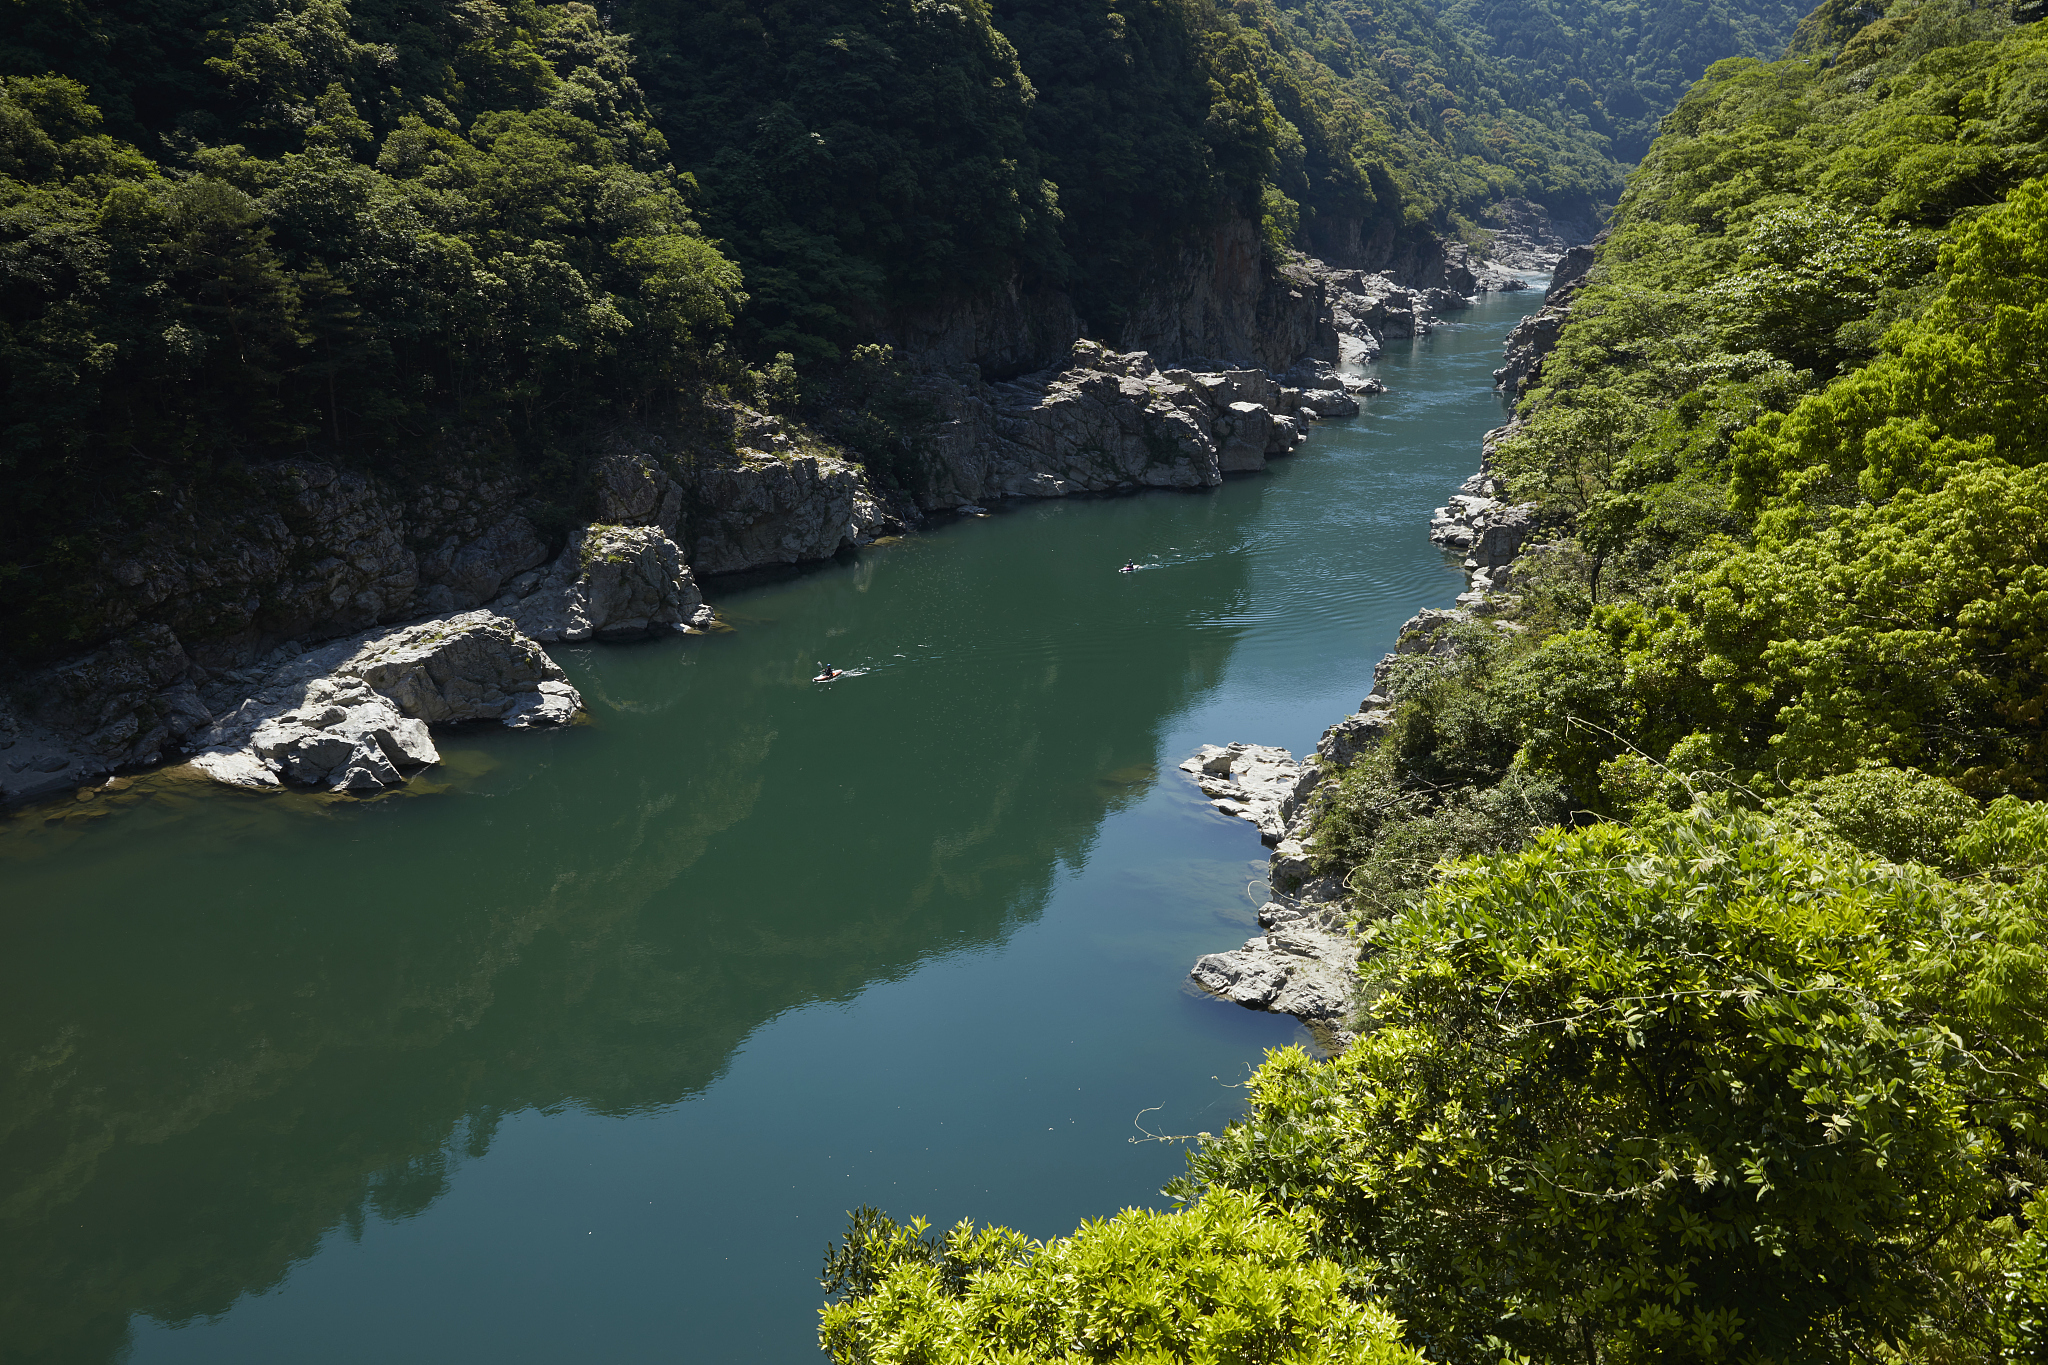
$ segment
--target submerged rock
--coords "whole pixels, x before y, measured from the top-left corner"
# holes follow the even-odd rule
[[[580,708],[580,697],[537,643],[519,632],[511,621],[488,611],[476,611],[345,640],[287,659],[262,680],[250,697],[201,733],[192,767],[218,781],[241,787],[273,787],[288,782],[346,791],[372,791],[401,782],[408,772],[439,760],[428,724],[495,719],[512,728],[567,724]]]

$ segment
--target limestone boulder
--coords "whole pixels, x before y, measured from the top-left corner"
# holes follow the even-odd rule
[[[1303,773],[1290,752],[1283,748],[1236,743],[1226,746],[1206,745],[1178,766],[1193,777],[1197,786],[1219,812],[1255,825],[1265,843],[1275,843],[1285,834],[1287,818],[1293,813]]]
[[[1292,1015],[1308,1023],[1337,1023],[1348,1014],[1358,946],[1346,935],[1321,928],[1309,917],[1291,920],[1233,951],[1200,957],[1189,974],[1197,987],[1244,1007]]]
[[[596,525],[583,528],[542,576],[519,581],[493,605],[510,617],[521,633],[537,642],[628,639],[664,632],[701,630],[713,622],[691,571],[677,546],[655,525]]]
[[[286,652],[247,697],[197,736],[193,768],[220,782],[254,789],[292,783],[363,793],[394,785],[419,767],[439,761],[428,724],[494,719],[512,728],[567,724],[580,708],[580,698],[557,665],[509,620],[488,611],[476,611],[343,640],[309,652]]]
[[[403,715],[432,724],[479,720],[509,721],[526,716],[545,697],[573,693],[562,671],[536,642],[519,632],[514,622],[486,609],[410,626],[361,641],[329,670],[333,674],[360,678],[396,705]],[[331,647],[317,653],[327,657],[339,651]]]
[[[297,705],[273,712],[256,725],[243,749],[212,749],[195,758],[193,766],[217,780],[244,787],[276,786],[284,781],[348,791],[367,791],[397,784],[405,773],[440,759],[424,722],[404,716],[396,705],[360,678],[341,675],[311,680]]]

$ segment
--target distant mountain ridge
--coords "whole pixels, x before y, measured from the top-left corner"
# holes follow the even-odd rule
[[[1711,0],[1683,3],[1636,0],[1432,0],[1445,24],[1529,87],[1545,91],[1584,117],[1589,127],[1611,139],[1612,155],[1631,164],[1644,157],[1663,119],[1712,63],[1734,55],[1772,60],[1783,54],[1805,10],[1786,0]]]

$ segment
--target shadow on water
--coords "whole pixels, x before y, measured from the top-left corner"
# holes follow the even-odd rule
[[[594,719],[556,734],[448,733],[431,779],[373,801],[240,794],[163,775],[0,822],[0,1359],[27,1362],[812,1360],[815,1254],[847,1206],[1005,1221],[1041,1237],[1150,1194],[1180,1163],[1176,1148],[1127,1144],[1135,1112],[1163,1132],[1221,1128],[1238,1110],[1232,1082],[1293,1024],[1179,993],[1187,962],[1249,933],[1263,853],[1250,829],[1213,813],[1169,765],[1204,740],[1305,744],[1364,695],[1374,661],[1417,605],[1447,605],[1461,581],[1421,533],[1429,508],[1470,469],[1478,435],[1501,419],[1489,374],[1517,299],[1384,357],[1393,391],[1268,473],[1206,492],[1023,506],[793,574],[715,587],[729,635],[561,651]],[[814,687],[821,662],[851,676]]]
[[[134,1313],[174,1324],[223,1313],[242,1295],[273,1286],[333,1228],[418,1213],[446,1190],[450,1164],[485,1153],[501,1116],[526,1109],[628,1115],[675,1105],[717,1080],[736,1046],[767,1019],[812,1001],[845,999],[930,957],[991,946],[1039,914],[1058,870],[1080,865],[1104,815],[1141,798],[1153,783],[1159,725],[1220,674],[1233,634],[1189,627],[1191,617],[1243,596],[1244,557],[1209,552],[1137,627],[1159,638],[1132,649],[1129,604],[1105,600],[1093,560],[1030,513],[834,563],[798,582],[737,591],[719,603],[741,628],[731,635],[565,652],[596,723],[546,735],[451,734],[445,791],[371,802],[245,795],[154,776],[123,793],[27,811],[0,831],[8,952],[0,962],[0,1045],[13,1061],[0,1094],[0,1303],[7,1359],[89,1361],[119,1357]],[[807,682],[820,657],[864,673],[827,687]],[[1201,504],[1184,498],[1190,544],[1203,538]]]

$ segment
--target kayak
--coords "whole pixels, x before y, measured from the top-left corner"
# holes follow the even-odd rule
[[[844,675],[845,670],[839,670],[835,669],[823,674],[816,676],[811,680],[815,683],[822,683],[830,681],[840,676]]]

